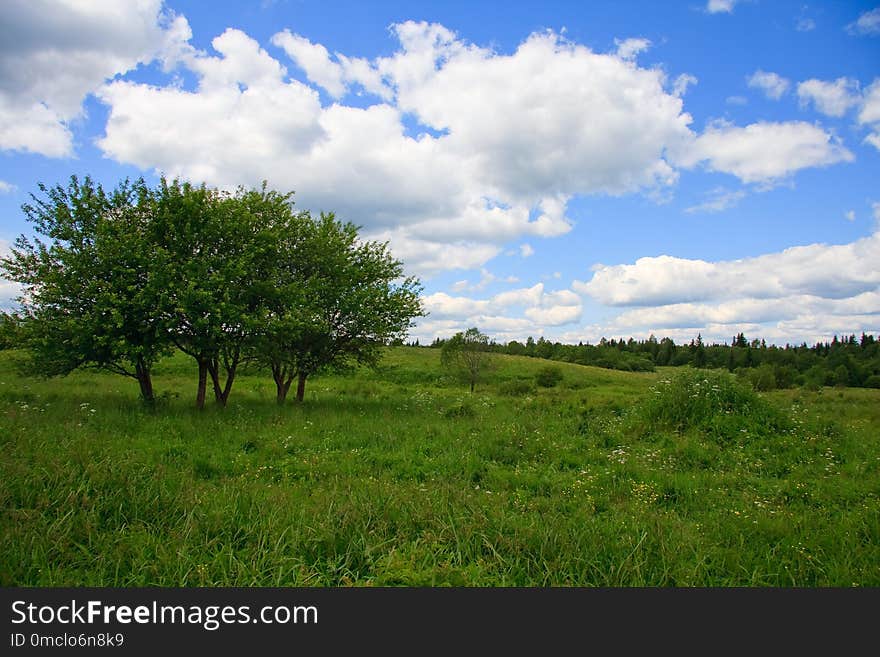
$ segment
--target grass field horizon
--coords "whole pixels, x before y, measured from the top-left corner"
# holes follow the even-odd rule
[[[159,402],[152,411],[138,402],[135,382],[98,371],[77,372],[63,379],[31,379],[15,373],[15,352],[0,352],[0,421],[3,527],[0,543],[0,586],[879,586],[880,575],[880,390],[843,388],[755,393],[724,372],[661,367],[655,373],[630,373],[516,356],[496,355],[497,366],[473,393],[441,368],[439,349],[397,347],[388,349],[378,368],[310,378],[304,404],[275,405],[275,386],[266,372],[246,371],[237,379],[227,408],[194,409],[195,366],[180,354],[160,362],[154,375]],[[538,372],[549,365],[560,368],[562,380],[551,388],[535,385]]]

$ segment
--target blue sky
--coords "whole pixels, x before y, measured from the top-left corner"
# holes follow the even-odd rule
[[[498,341],[536,336],[571,342],[650,335],[724,342],[740,331],[778,343],[826,340],[836,333],[880,332],[880,6],[874,1],[808,3],[777,0],[694,0],[690,2],[441,2],[182,1],[96,2],[9,0],[0,9],[4,33],[0,53],[0,249],[29,229],[20,208],[39,183],[64,183],[71,174],[89,174],[112,188],[121,178],[167,174],[223,187],[261,183],[295,193],[298,207],[331,211],[362,226],[365,237],[386,241],[424,285],[425,316],[411,334],[424,342],[475,325]],[[16,286],[0,282],[0,304],[10,307]]]

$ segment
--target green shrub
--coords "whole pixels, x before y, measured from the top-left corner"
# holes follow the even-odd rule
[[[475,415],[475,411],[472,405],[469,401],[462,401],[445,409],[443,412],[444,417],[450,418],[463,417],[472,417]]]
[[[776,389],[777,385],[776,373],[771,365],[767,364],[763,364],[757,367],[745,369],[741,371],[741,376],[752,385],[755,390],[762,391],[767,391]]]
[[[499,387],[499,393],[512,396],[522,396],[532,394],[535,392],[534,384],[530,381],[522,379],[516,379],[502,382]]]
[[[686,370],[660,381],[639,409],[638,417],[652,429],[669,429],[680,431],[699,429],[710,435],[728,439],[735,436],[766,434],[788,426],[787,419],[749,386],[724,372]]]
[[[562,371],[558,366],[548,365],[541,368],[536,374],[535,378],[537,385],[547,388],[553,387],[559,383],[563,379],[563,375]]]

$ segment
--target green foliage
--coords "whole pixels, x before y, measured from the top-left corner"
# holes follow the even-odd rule
[[[471,418],[475,416],[476,412],[471,402],[464,400],[458,401],[443,410],[443,416],[447,418]]]
[[[258,349],[272,370],[278,389],[278,400],[282,401],[295,374],[299,382],[297,397],[301,401],[306,378],[321,371],[345,369],[353,364],[375,365],[385,343],[403,340],[414,318],[423,314],[419,297],[420,285],[417,279],[403,276],[403,264],[391,256],[385,243],[365,242],[359,239],[357,227],[337,220],[333,214],[323,214],[315,221],[307,214],[298,215],[292,230],[281,231],[289,237],[280,240],[273,273],[275,293],[269,306],[269,318]]]
[[[548,365],[539,369],[535,376],[535,380],[538,386],[546,388],[550,388],[553,387],[563,380],[564,377],[561,369],[556,366]]]
[[[726,439],[738,437],[738,433],[748,435],[766,435],[787,427],[788,421],[765,400],[755,393],[750,386],[741,383],[725,372],[714,372],[686,370],[660,380],[646,400],[639,408],[638,416],[650,429],[671,429],[677,431],[702,430]]]
[[[535,393],[535,386],[532,381],[521,379],[515,379],[502,382],[499,386],[499,393],[510,396],[523,396],[533,394]]]
[[[270,384],[261,370],[243,371],[228,408],[194,414],[187,399],[171,399],[152,412],[133,404],[135,393],[104,372],[77,371],[62,382],[18,376],[10,366],[14,353],[0,352],[0,489],[5,521],[0,537],[0,584],[7,586],[655,586],[878,586],[880,553],[878,481],[880,402],[877,389],[779,390],[764,394],[767,403],[792,416],[791,426],[732,441],[719,441],[712,422],[677,433],[661,423],[634,431],[633,420],[655,394],[649,387],[662,377],[560,363],[566,383],[532,396],[505,396],[490,386],[470,396],[436,378],[443,371],[434,350],[402,347],[385,351],[379,368],[317,375],[305,406],[276,408],[261,391]],[[544,361],[497,354],[497,379],[532,381]],[[188,357],[178,353],[159,363],[154,372],[159,389],[175,389],[189,378]],[[737,403],[731,405],[750,436],[764,421]]]
[[[466,331],[458,333],[444,343],[441,350],[441,364],[469,383],[471,392],[474,392],[475,386],[492,366],[491,356],[489,352],[489,339],[476,328],[472,327]]]
[[[166,268],[155,266],[155,255],[150,238],[151,210],[149,192],[143,180],[123,182],[110,194],[88,177],[81,181],[74,176],[67,187],[38,185],[43,197],[32,195],[33,203],[22,208],[38,236],[34,241],[20,235],[9,257],[0,262],[4,277],[22,284],[22,334],[31,354],[31,369],[36,373],[50,376],[68,373],[81,366],[99,367],[137,379],[144,399],[153,401],[150,369],[168,349],[167,325],[159,307],[170,282]]]
[[[776,379],[773,367],[767,364],[758,367],[740,370],[741,375],[755,390],[762,391],[767,391],[776,389]]]
[[[0,351],[8,349],[16,349],[24,346],[23,341],[24,338],[22,329],[21,320],[13,314],[5,312],[0,312]]]
[[[729,346],[722,344],[705,345],[700,335],[689,344],[677,345],[668,336],[658,341],[653,335],[646,340],[600,340],[598,344],[569,344],[553,343],[542,337],[536,341],[530,337],[524,344],[516,341],[491,346],[493,351],[513,355],[522,355],[632,372],[651,372],[658,366],[688,366],[737,372],[760,390],[785,389],[800,385],[814,390],[829,385],[862,387],[871,376],[880,375],[880,345],[875,336],[863,333],[858,340],[854,334],[824,343],[777,346],[769,346],[762,340],[748,341],[740,332]]]
[[[47,375],[67,374],[83,366],[96,366],[137,378],[143,398],[154,401],[150,372],[158,359],[174,346],[195,359],[199,371],[196,405],[203,408],[209,376],[216,401],[225,407],[239,368],[252,359],[270,365],[281,402],[294,376],[299,377],[298,399],[302,397],[306,377],[320,371],[357,364],[375,364],[382,345],[403,339],[416,316],[422,315],[417,278],[404,277],[402,263],[392,258],[385,243],[361,241],[356,225],[337,221],[331,212],[316,219],[292,210],[292,193],[240,188],[232,194],[163,178],[154,190],[142,181],[121,183],[111,195],[87,178],[82,183],[74,177],[67,188],[39,186],[46,197],[22,208],[46,242],[19,237],[10,257],[1,261],[4,276],[23,285],[21,341],[30,350],[32,371]]]

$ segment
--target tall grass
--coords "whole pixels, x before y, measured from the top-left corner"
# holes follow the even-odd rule
[[[0,356],[0,583],[4,585],[216,586],[441,585],[476,586],[877,586],[880,579],[880,392],[864,390],[785,391],[767,397],[703,371],[679,380],[660,374],[633,374],[562,364],[563,381],[551,389],[533,386],[541,362],[515,357],[500,357],[493,379],[474,395],[444,375],[436,350],[391,349],[379,369],[317,378],[307,390],[306,404],[275,408],[271,381],[256,372],[242,376],[226,409],[192,410],[188,390],[193,374],[184,359],[164,362],[155,380],[159,391],[182,391],[180,398],[168,394],[154,413],[141,408],[126,381],[94,372],[51,381],[19,378]]]

